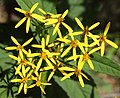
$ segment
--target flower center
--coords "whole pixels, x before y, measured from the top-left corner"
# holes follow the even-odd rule
[[[90,59],[90,58],[89,54],[85,53],[83,57],[83,58],[85,61],[89,59]]]
[[[105,41],[106,37],[107,36],[102,35],[101,33],[99,38],[101,42],[104,41]]]
[[[25,65],[26,67],[27,63],[26,65],[26,60],[21,60],[20,63],[21,65]]]
[[[28,79],[29,78],[25,77],[19,82],[26,83],[27,83]]]
[[[42,50],[41,57],[44,59],[48,58],[47,57],[47,56],[46,52],[43,52]]]
[[[31,18],[31,13],[30,12],[26,12],[25,15],[27,18]]]
[[[16,50],[19,51],[17,50],[22,50],[24,48],[20,45],[18,45]]]
[[[37,80],[36,83],[37,86],[40,86],[41,85],[41,81]]]
[[[88,35],[89,30],[87,25],[84,29],[84,34],[87,35]]]
[[[51,15],[50,14],[46,14],[45,17],[45,19],[47,19],[51,18]]]
[[[74,74],[77,76],[81,74],[81,70],[80,70],[77,68],[76,67]]]
[[[71,42],[71,46],[75,48],[78,46],[78,42],[79,41],[75,40]]]
[[[58,23],[61,23],[65,20],[61,17],[58,18]]]

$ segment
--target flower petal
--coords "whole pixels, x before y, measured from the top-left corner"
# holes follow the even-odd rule
[[[28,18],[25,17],[21,19],[15,26],[15,28],[18,28],[22,23],[23,25],[23,22]]]
[[[54,28],[52,35],[53,35],[58,31],[60,24],[61,23],[57,23]]]
[[[12,40],[16,45],[20,45],[16,39],[12,36],[11,37]]]
[[[63,20],[68,13],[68,8],[62,15]]]
[[[33,37],[31,38],[22,45],[23,47],[28,45],[33,39]]]
[[[103,41],[101,45],[101,56],[105,55],[104,54],[105,48],[105,42]]]
[[[32,13],[38,5],[40,3],[35,3],[30,10],[30,13]]]
[[[74,75],[74,72],[72,72],[64,76],[61,80],[62,81],[68,78],[70,78],[70,76]]]
[[[89,58],[87,61],[91,69],[94,70],[94,67],[92,62]]]
[[[82,30],[84,30],[84,27],[80,20],[76,17],[75,18],[75,19],[77,23]]]
[[[27,19],[26,28],[26,33],[30,32],[29,31],[30,25],[30,18]]]
[[[23,87],[23,83],[21,83],[18,90],[18,95],[20,93]]]
[[[105,28],[104,32],[104,36],[106,36],[110,27],[110,23],[109,21]]]
[[[119,48],[118,47],[115,43],[110,40],[106,39],[105,41],[110,45],[115,48]]]
[[[24,14],[26,13],[26,11],[19,8],[15,8],[15,10]]]
[[[98,22],[94,24],[88,28],[89,30],[89,31],[93,29],[99,25],[101,23],[99,22]]]
[[[82,87],[84,87],[84,83],[81,75],[78,75],[79,82]]]
[[[70,46],[62,53],[61,57],[63,57],[69,52],[72,47]]]

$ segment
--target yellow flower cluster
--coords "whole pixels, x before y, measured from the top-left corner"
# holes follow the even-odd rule
[[[82,70],[85,64],[85,62],[87,62],[91,69],[94,70],[94,66],[91,60],[91,54],[95,52],[100,50],[102,57],[104,54],[105,46],[105,42],[106,42],[115,48],[119,47],[113,42],[109,40],[108,40],[107,36],[106,36],[110,26],[110,21],[107,25],[104,31],[104,34],[96,35],[95,35],[90,31],[93,29],[98,26],[101,22],[98,22],[89,27],[88,26],[84,27],[80,20],[76,17],[75,16],[75,20],[78,25],[81,29],[81,31],[76,32],[68,25],[64,22],[65,18],[65,17],[68,13],[68,9],[62,14],[54,14],[49,12],[45,12],[42,8],[37,9],[44,15],[42,16],[37,14],[33,12],[38,5],[38,3],[34,4],[30,10],[31,11],[25,11],[21,9],[17,8],[14,9],[18,11],[25,15],[25,17],[19,21],[15,27],[15,28],[19,27],[27,18],[26,28],[26,32],[28,33],[30,25],[30,20],[35,19],[41,22],[46,26],[52,25],[54,28],[52,35],[48,34],[45,38],[43,37],[40,44],[32,44],[31,46],[37,50],[39,50],[35,52],[31,52],[31,49],[27,50],[25,50],[25,45],[26,46],[34,39],[32,38],[31,38],[22,45],[12,36],[11,37],[12,41],[14,42],[16,46],[12,46],[4,48],[7,50],[15,50],[19,51],[17,56],[11,55],[9,55],[9,57],[17,61],[17,66],[13,67],[15,68],[15,75],[20,77],[17,77],[10,82],[19,82],[20,84],[18,91],[19,94],[23,88],[25,94],[27,93],[27,89],[35,87],[35,86],[40,87],[41,91],[45,94],[44,87],[46,85],[52,85],[49,82],[57,70],[58,70],[62,73],[63,77],[61,80],[62,81],[66,79],[72,77],[70,76],[74,75],[79,78],[78,79],[82,87],[84,87],[84,84],[83,77],[89,80],[87,76],[82,72]],[[67,58],[67,61],[72,60],[77,62],[76,65],[70,66],[64,63],[65,62],[62,58]],[[45,71],[49,71],[50,73],[45,83],[42,80],[42,73]],[[68,32],[64,37],[60,29],[60,25],[63,25],[67,30]],[[54,36],[55,33],[59,33],[55,41],[51,42],[49,41],[51,36]],[[90,41],[88,40],[92,40],[92,42]],[[72,51],[69,50],[73,49],[72,50]],[[28,82],[31,81],[33,82]]]

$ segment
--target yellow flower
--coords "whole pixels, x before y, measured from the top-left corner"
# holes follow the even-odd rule
[[[80,42],[78,42],[80,41],[73,38],[75,37],[71,38],[74,40],[70,40],[65,38],[59,38],[56,40],[63,42],[70,45],[69,46],[62,54],[61,57],[64,57],[71,49],[72,47],[73,49],[73,57],[76,56],[76,48],[79,47],[81,51],[82,49],[83,51],[83,46],[85,46],[85,44]],[[75,59],[74,58],[74,60],[75,60]]]
[[[42,51],[40,51],[40,53],[33,53],[31,54],[31,57],[40,56],[40,58],[37,64],[36,71],[38,71],[41,66],[43,60],[45,60],[47,64],[50,66],[53,66],[52,63],[50,62],[50,60],[55,64],[57,63],[55,61],[54,59],[53,56],[55,56],[55,55],[59,55],[59,53],[55,53],[55,52],[50,52],[49,49],[45,49],[48,46],[48,43],[49,43],[49,38],[50,38],[50,35],[47,35],[46,42],[44,38],[42,38],[41,45],[37,45],[37,44],[32,45],[32,47],[35,47],[35,48],[42,48]],[[50,60],[49,59],[50,59]]]
[[[31,62],[26,59],[25,59],[23,55],[21,56],[19,56],[17,57],[13,55],[9,55],[9,57],[17,61],[18,63],[18,67],[15,67],[16,71],[15,74],[18,74],[21,69],[21,68],[26,67],[30,67],[35,68],[36,66]]]
[[[78,32],[74,35],[80,34],[84,34],[84,43],[87,44],[88,44],[88,37],[90,37],[95,41],[93,42],[97,42],[95,43],[98,44],[99,46],[99,44],[96,38],[90,31],[96,27],[101,23],[99,22],[98,22],[89,27],[88,26],[84,27],[80,20],[76,17],[75,19],[80,28],[84,31],[80,32]]]
[[[93,49],[89,52],[87,52],[87,51],[83,49],[84,50],[81,50],[83,54],[81,55],[72,56],[67,59],[68,60],[76,59],[79,58],[78,62],[78,66],[82,66],[83,66],[86,61],[87,61],[88,64],[93,71],[94,69],[94,67],[92,62],[90,58],[91,58],[90,55],[95,52],[101,49],[101,47],[98,47]],[[82,65],[80,65],[80,64],[81,64]]]
[[[104,32],[104,34],[102,34],[98,35],[100,36],[96,35],[96,38],[100,38],[98,39],[101,44],[101,56],[105,55],[104,54],[105,48],[105,42],[112,46],[112,47],[117,48],[119,47],[113,42],[108,39],[107,40],[107,35],[110,25],[110,21],[106,26]]]
[[[23,44],[21,45],[12,35],[11,38],[13,42],[14,42],[16,46],[12,46],[4,48],[7,50],[15,50],[19,51],[19,55],[23,55],[23,53],[27,54],[27,51],[23,48],[26,46],[34,39],[32,38],[31,38]]]
[[[57,31],[58,31],[59,27],[62,23],[65,23],[63,22],[66,15],[68,14],[68,10],[66,10],[61,16],[56,19],[57,18],[53,19],[47,19],[47,23],[46,21],[45,25],[49,25],[53,24],[54,26],[53,36]]]
[[[28,72],[29,70],[26,71],[25,67],[24,66],[21,73],[19,70],[18,74],[20,75],[21,79],[17,79],[19,78],[11,80],[11,82],[19,82],[20,84],[18,91],[18,95],[21,91],[23,87],[24,93],[25,94],[27,94],[27,84],[30,79],[31,81],[30,77],[33,71],[34,70],[30,70],[29,74]]]
[[[43,9],[39,8],[38,10],[44,15],[44,20],[53,18],[57,18],[61,16],[61,14],[53,14],[49,12],[45,12]]]
[[[42,93],[46,94],[44,90],[43,85],[51,85],[51,83],[43,83],[41,80],[42,73],[41,71],[39,75],[38,72],[35,72],[35,74],[37,77],[32,76],[32,78],[31,79],[36,81],[36,83],[31,85],[28,87],[26,88],[31,88],[36,87],[34,86],[40,87],[40,88],[42,92]]]
[[[79,65],[78,67],[77,65],[77,68],[63,67],[60,68],[60,70],[69,71],[71,72],[67,74],[60,80],[62,81],[70,77],[75,74],[78,78],[79,80],[79,82],[83,88],[84,86],[84,82],[82,78],[82,76],[88,80],[89,80],[87,76],[83,73],[82,74],[82,70],[81,72],[83,66]]]
[[[26,29],[26,33],[28,33],[29,32],[30,22],[32,18],[34,18],[42,22],[44,17],[34,13],[33,12],[38,5],[40,3],[35,3],[29,11],[26,11],[19,8],[15,8],[15,10],[17,10],[19,12],[24,14],[26,16],[20,20],[16,25],[15,28],[18,28],[22,23],[23,25],[23,23],[27,18]]]

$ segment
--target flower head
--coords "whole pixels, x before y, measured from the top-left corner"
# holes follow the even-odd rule
[[[24,21],[27,20],[26,27],[26,33],[28,33],[29,32],[30,22],[32,18],[34,18],[40,21],[44,21],[43,20],[44,17],[34,13],[33,12],[38,5],[40,3],[35,3],[29,11],[25,11],[25,10],[19,8],[15,8],[15,10],[17,10],[19,12],[24,14],[26,16],[20,20],[16,25],[15,28],[17,28],[22,24],[23,24]]]
[[[27,54],[27,51],[23,48],[26,46],[34,39],[32,38],[31,38],[23,44],[22,45],[12,36],[11,35],[11,39],[15,44],[17,46],[12,46],[4,48],[7,50],[15,50],[19,51],[19,55],[23,55],[23,53]]]

